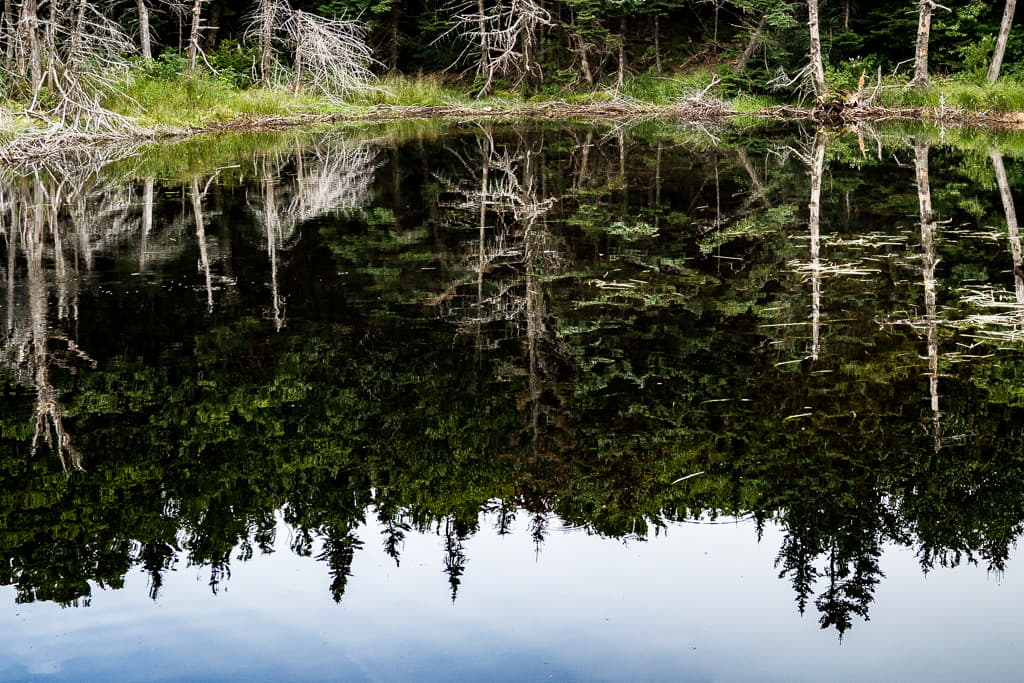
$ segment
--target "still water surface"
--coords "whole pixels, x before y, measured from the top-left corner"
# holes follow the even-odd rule
[[[804,130],[710,131],[666,124],[619,127],[440,127],[431,124],[207,139],[118,159],[81,156],[3,176],[1,261],[0,580],[7,587],[0,675],[9,679],[688,680],[1004,680],[1014,677],[1022,588],[1013,552],[1024,523],[1024,265],[1015,211],[1024,165],[1019,140],[927,130],[826,133]]]

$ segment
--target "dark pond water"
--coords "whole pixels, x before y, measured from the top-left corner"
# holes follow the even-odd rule
[[[1020,139],[943,131],[763,129],[712,131],[665,123],[630,126],[402,126],[205,139],[116,159],[87,154],[0,177],[0,585],[0,678],[20,680],[1009,680],[1017,676],[1024,585],[1014,549],[1024,527],[1024,264],[1014,208],[1024,193],[1024,145]]]

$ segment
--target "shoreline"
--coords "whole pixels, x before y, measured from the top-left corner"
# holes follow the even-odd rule
[[[0,164],[10,167],[21,163],[44,162],[49,158],[86,149],[183,141],[197,136],[223,133],[254,133],[310,126],[346,123],[450,119],[456,120],[587,121],[668,120],[696,125],[720,124],[742,118],[788,122],[802,121],[824,127],[845,127],[892,121],[917,122],[939,126],[974,127],[996,130],[1024,129],[1024,112],[998,113],[947,108],[888,108],[837,102],[812,108],[783,105],[741,112],[720,101],[695,99],[668,105],[648,105],[641,103],[597,103],[577,104],[555,101],[507,108],[448,105],[378,105],[361,112],[304,113],[291,115],[239,116],[207,125],[179,129],[142,128],[106,133],[87,133],[58,129],[16,138],[0,146]]]

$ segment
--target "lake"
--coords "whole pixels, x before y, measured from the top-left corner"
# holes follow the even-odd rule
[[[724,128],[670,122],[485,124],[428,121],[204,137],[164,146],[84,151],[0,173],[0,567],[3,680],[657,680],[672,681],[1009,680],[1016,677],[1023,583],[1015,548],[1024,527],[1024,265],[1016,207],[1024,208],[1024,136],[906,126],[819,131],[809,126],[743,122]]]

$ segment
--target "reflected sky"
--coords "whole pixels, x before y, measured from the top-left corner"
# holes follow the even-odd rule
[[[288,530],[281,524],[275,552],[235,566],[221,593],[212,595],[205,568],[182,568],[167,575],[164,593],[155,603],[147,598],[146,576],[133,571],[123,591],[95,590],[90,608],[63,608],[50,604],[15,605],[11,589],[3,589],[9,608],[0,611],[0,624],[7,635],[0,646],[3,680],[510,680],[818,681],[823,680],[1012,680],[1017,670],[1014,644],[1023,635],[1016,607],[1024,596],[1024,586],[1011,570],[1000,580],[979,568],[939,569],[923,577],[914,555],[905,549],[888,548],[881,561],[885,575],[871,619],[839,641],[810,615],[801,618],[793,608],[790,587],[775,577],[772,560],[782,534],[769,526],[761,543],[755,543],[753,523],[671,524],[667,533],[644,542],[605,539],[573,530],[552,532],[538,554],[524,524],[505,537],[486,527],[466,543],[471,570],[452,604],[441,561],[441,540],[433,534],[410,534],[400,568],[373,544],[356,556],[350,592],[339,606],[326,599],[330,582],[322,564],[287,551]],[[381,530],[372,524],[359,531],[362,538],[376,538]]]

